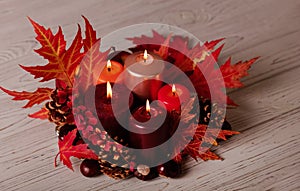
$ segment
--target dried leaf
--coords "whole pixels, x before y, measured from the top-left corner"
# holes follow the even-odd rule
[[[240,134],[240,132],[228,130],[221,130],[217,136],[218,139],[227,140],[226,136],[230,136]]]
[[[169,54],[169,48],[170,40],[172,36],[172,34],[169,34],[167,38],[164,42],[163,45],[162,43],[158,51],[154,50],[154,53],[158,54],[162,59],[166,60],[168,58]]]
[[[41,120],[48,119],[48,117],[49,111],[45,108],[43,108],[38,111],[32,114],[27,115],[32,118],[43,119]]]
[[[248,71],[251,66],[259,57],[255,57],[257,58],[252,58],[251,60],[243,62],[241,61],[233,65],[231,65],[231,58],[228,59],[220,68],[220,70],[222,73],[226,88],[238,88],[243,86],[242,82],[240,80],[241,78],[246,76],[248,75]]]
[[[201,147],[202,143],[200,140],[192,140],[186,147],[184,150],[184,152],[188,154],[197,161],[198,157],[199,158],[206,161],[207,160],[221,160],[223,159],[211,151],[210,150],[210,149],[205,147]]]
[[[30,92],[22,91],[23,92],[11,91],[6,89],[2,87],[0,87],[0,89],[9,95],[15,97],[11,100],[29,100],[27,104],[22,108],[26,108],[34,106],[33,105],[42,103],[44,101],[50,99],[51,92],[54,90],[50,88],[39,88],[35,91],[34,92]]]
[[[40,66],[28,66],[30,67],[20,65],[23,69],[35,76],[35,78],[43,78],[39,81],[47,81],[53,79],[58,79],[64,81],[69,87],[73,86],[74,75],[77,67],[81,61],[82,53],[79,52],[82,46],[82,42],[81,31],[78,24],[78,31],[72,44],[68,50],[65,50],[66,44],[60,26],[57,33],[55,36],[50,29],[46,29],[42,26],[35,22],[29,18],[29,19],[32,24],[37,35],[36,39],[38,40],[42,47],[36,50],[35,51],[49,61],[48,65]]]
[[[65,165],[72,170],[73,170],[72,163],[70,160],[70,156],[71,158],[72,156],[80,159],[82,158],[89,159],[93,159],[97,160],[99,158],[98,157],[92,150],[88,149],[88,144],[80,144],[75,146],[71,144],[73,143],[73,142],[76,137],[77,129],[74,129],[65,136],[64,135],[63,140],[59,140],[58,144],[59,148],[59,153],[56,155],[55,160],[55,166],[57,166],[57,163],[56,163],[58,155],[60,156],[60,161],[62,161],[64,165]]]
[[[99,76],[96,75],[100,74],[101,66],[105,66],[107,59],[108,54],[110,50],[108,50],[105,52],[100,52],[100,46],[101,38],[97,39],[96,36],[96,32],[91,25],[88,20],[84,17],[83,17],[85,21],[85,38],[83,39],[84,49],[84,57],[82,60],[80,71],[78,77],[79,75],[78,84],[79,84],[79,88],[83,91],[87,90],[89,86],[95,84]]]
[[[195,106],[195,100],[196,98],[194,97],[190,99],[183,108],[181,112],[181,121],[185,123],[188,123],[189,122],[196,117],[196,114],[192,112],[190,111],[192,111],[194,106]]]
[[[149,37],[145,35],[141,35],[141,37],[137,37],[129,38],[126,39],[132,41],[133,45],[134,44],[138,46],[133,50],[145,50],[145,49],[149,51],[150,52],[156,50],[158,50],[161,44],[165,41],[165,37],[154,30],[152,30],[153,36],[154,37]]]

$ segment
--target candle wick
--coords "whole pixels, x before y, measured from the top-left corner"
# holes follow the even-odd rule
[[[175,92],[171,92],[173,93],[173,97],[174,96],[177,94]]]
[[[111,70],[110,66],[108,69],[107,67],[108,72],[112,71]]]

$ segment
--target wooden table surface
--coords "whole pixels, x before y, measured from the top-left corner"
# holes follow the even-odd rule
[[[103,36],[119,28],[138,23],[149,22],[165,23],[178,26],[190,32],[202,40],[211,40],[226,36],[226,45],[220,61],[224,61],[229,56],[233,56],[233,61],[246,60],[258,55],[262,57],[250,71],[251,75],[244,80],[246,86],[242,89],[231,91],[230,95],[241,107],[228,111],[228,120],[232,123],[234,130],[242,131],[240,135],[234,137],[216,148],[216,153],[224,157],[225,161],[196,162],[190,158],[183,168],[184,175],[177,179],[158,178],[149,182],[143,182],[134,178],[117,182],[104,176],[89,179],[82,176],[78,170],[78,163],[74,173],[61,165],[54,169],[54,158],[58,150],[53,125],[46,121],[34,120],[25,116],[35,109],[20,109],[23,103],[11,101],[10,97],[1,92],[0,125],[0,190],[161,190],[300,190],[300,97],[300,0],[243,0],[214,1],[180,0],[167,1],[159,0],[137,1],[124,0],[120,1],[87,1],[75,0],[71,1],[35,0],[30,1],[12,0],[0,0],[0,85],[13,90],[34,90],[38,85],[37,81],[19,68],[18,64],[33,65],[44,63],[42,59],[32,51],[38,47],[32,28],[25,16],[29,16],[44,25],[57,30],[57,25],[61,25],[68,40],[72,39],[76,32],[77,22],[83,25],[82,14],[89,18],[99,35]],[[51,85],[52,81],[44,84]]]

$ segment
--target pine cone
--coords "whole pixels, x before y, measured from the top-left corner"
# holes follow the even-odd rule
[[[72,112],[72,104],[71,100],[72,90],[68,87],[64,89],[60,88],[60,89],[57,88],[52,92],[51,97],[52,100],[46,103],[45,106],[49,111],[49,118],[48,116],[49,121],[54,122],[57,126],[62,126],[66,124],[74,124],[74,118]]]
[[[198,121],[202,124],[210,124],[212,128],[213,127],[218,128],[222,127],[223,124],[225,120],[225,111],[223,107],[218,107],[220,106],[216,103],[211,103],[211,101],[207,99],[201,99],[199,100],[200,110],[200,121]]]
[[[113,171],[112,173],[116,172],[120,172],[120,167],[124,172],[128,170],[130,164],[132,164],[136,157],[131,153],[130,153],[126,146],[127,145],[121,137],[113,137],[113,139],[108,135],[106,131],[101,130],[96,126],[99,126],[99,121],[92,112],[87,109],[83,106],[78,106],[80,107],[75,108],[76,118],[81,120],[76,120],[77,124],[77,128],[80,132],[83,139],[89,146],[92,149],[97,153],[99,157],[106,165],[106,167],[110,167]],[[105,169],[107,175],[109,170],[109,168]]]
[[[99,163],[101,168],[101,172],[106,175],[112,178],[117,179],[124,179],[131,175],[133,173],[127,168],[123,168],[110,163],[104,160],[99,160]]]

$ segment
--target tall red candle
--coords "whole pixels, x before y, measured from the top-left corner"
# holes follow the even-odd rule
[[[190,98],[190,94],[187,88],[182,85],[178,84],[174,84],[171,86],[167,84],[160,89],[158,93],[158,100],[159,100],[163,103],[164,103],[168,111],[170,111],[175,110],[180,111],[181,105],[184,105]]]
[[[121,118],[126,119],[129,117],[124,114],[127,109],[131,107],[133,103],[133,96],[134,95],[130,94],[128,104],[119,106],[117,111],[113,111],[113,104],[119,104],[118,100],[122,99],[122,95],[124,95],[123,91],[130,91],[124,85],[120,84],[111,84],[111,86],[118,86],[114,92],[111,91],[110,82],[103,84],[98,84],[94,90],[95,90],[93,95],[93,91],[87,91],[88,95],[84,97],[86,97],[85,104],[89,107],[95,107],[96,109],[97,115],[103,127],[112,138],[117,137],[115,136],[122,137],[125,141],[128,136],[128,131],[120,125],[116,118],[120,119]],[[112,99],[117,100],[112,103]],[[94,96],[94,101],[92,101]]]

